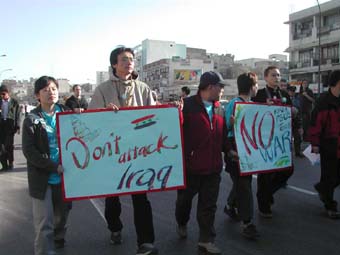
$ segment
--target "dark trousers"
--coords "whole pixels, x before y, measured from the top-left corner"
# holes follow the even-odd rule
[[[311,117],[311,113],[309,112],[303,112],[302,115],[302,119],[303,135],[303,140],[306,141],[307,141],[308,130],[310,125]]]
[[[152,209],[149,201],[148,201],[146,193],[140,194],[132,195],[132,199],[134,212],[134,221],[137,237],[137,241],[138,245],[145,243],[154,243],[154,229],[153,222]],[[123,227],[120,217],[121,213],[121,205],[119,197],[109,197],[105,199],[105,217],[108,224],[108,227],[112,233],[113,232],[121,231]]]
[[[258,174],[257,181],[257,198],[258,202],[259,210],[263,212],[267,212],[270,211],[271,206],[274,202],[274,200],[273,196],[275,192],[285,185],[290,176],[293,174],[293,170],[288,170],[284,171],[268,173]]]
[[[301,152],[301,147],[302,137],[299,132],[297,128],[293,128],[293,132],[294,144],[294,150],[295,154],[300,154]]]
[[[238,215],[241,220],[245,222],[251,221],[253,218],[254,209],[254,205],[252,187],[252,175],[246,176],[240,176],[239,164],[231,159],[229,156],[225,156],[226,171],[229,173],[233,183],[232,188],[230,192],[227,200],[227,204],[231,207],[237,207]],[[229,138],[229,140],[233,146],[233,149],[236,150],[236,146],[234,138]]]
[[[1,152],[0,153],[0,161],[3,167],[7,168],[9,164],[13,164],[14,158],[14,139],[15,131],[13,125],[13,120],[9,119],[5,120],[0,120],[0,148]]]
[[[199,226],[199,242],[213,242],[215,238],[216,234],[214,226],[215,215],[217,207],[217,201],[219,190],[219,186],[221,179],[220,173],[214,173],[216,174],[204,175],[199,175],[187,174],[186,181],[187,181],[187,185],[186,189],[178,190],[177,195],[176,208],[175,212],[176,220],[178,225],[186,225],[190,218],[190,214],[192,206],[192,201],[195,195],[198,194],[197,215],[197,219]]]
[[[227,200],[227,204],[232,207],[236,207],[237,209],[240,220],[247,222],[253,220],[253,207],[254,201],[253,203],[252,182],[252,175],[246,176],[240,176],[239,172],[234,171],[230,171],[229,173],[233,183],[232,188],[230,192]]]
[[[327,155],[321,154],[321,158],[321,173],[320,182],[315,185],[315,187],[320,194],[323,201],[324,205],[327,210],[337,210],[337,203],[334,199],[334,191],[336,187],[340,184],[340,159],[335,159],[327,158]]]

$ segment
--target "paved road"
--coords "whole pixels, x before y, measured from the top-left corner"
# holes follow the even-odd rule
[[[234,255],[318,255],[322,254],[333,255],[340,255],[340,221],[334,221],[326,218],[322,207],[312,186],[319,178],[319,167],[311,167],[306,159],[296,159],[296,170],[287,188],[279,191],[275,198],[276,202],[273,211],[274,219],[262,219],[255,213],[255,219],[262,237],[257,241],[247,241],[240,234],[240,225],[228,219],[223,213],[223,208],[231,183],[229,177],[223,173],[216,219],[217,245],[223,250],[223,254]],[[10,172],[0,172],[0,255],[28,255],[33,254],[33,231],[31,207],[31,201],[28,195],[26,165],[21,151],[20,136],[16,136],[15,169]],[[67,247],[59,254],[70,255],[110,255],[114,254],[125,255],[134,254],[136,239],[134,231],[130,197],[126,196],[122,198],[123,210],[123,220],[125,224],[123,235],[123,244],[119,246],[109,245],[109,235],[103,216],[104,206],[103,199],[86,200],[74,202],[74,206],[69,219],[69,230],[67,236]],[[156,235],[156,243],[162,255],[190,255],[197,254],[196,243],[198,232],[195,216],[196,210],[192,210],[192,218],[189,225],[189,236],[187,240],[178,240],[175,230],[174,209],[176,195],[175,191],[155,193],[149,195],[153,206],[154,220]],[[340,190],[337,188],[336,197],[340,202]],[[256,190],[256,180],[253,184]]]

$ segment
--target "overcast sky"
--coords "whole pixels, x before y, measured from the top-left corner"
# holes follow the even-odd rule
[[[248,58],[267,58],[269,54],[282,54],[288,46],[288,25],[282,24],[290,18],[288,14],[317,5],[316,0],[182,0],[118,0],[0,0],[1,15],[0,32],[0,55],[4,54],[8,57],[0,57],[0,80],[15,77],[19,79],[26,79],[43,75],[50,75],[56,78],[67,78],[72,83],[95,82],[96,71],[106,71],[109,64],[109,54],[118,44],[133,47],[141,43],[144,39],[165,40],[173,41],[195,48],[203,48],[212,53],[229,53],[235,55],[236,60]],[[12,71],[1,72],[6,69],[12,69]],[[328,2],[320,0],[320,3]]]

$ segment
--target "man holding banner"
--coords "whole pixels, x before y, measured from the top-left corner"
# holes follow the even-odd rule
[[[197,95],[192,96],[184,99],[183,114],[183,130],[185,153],[187,189],[177,191],[176,212],[177,232],[181,238],[187,238],[187,224],[189,220],[192,204],[192,200],[196,194],[198,194],[197,219],[199,226],[199,237],[198,246],[199,250],[208,254],[221,254],[220,250],[214,243],[216,233],[214,227],[214,222],[217,205],[216,206],[219,190],[219,186],[221,178],[220,173],[223,167],[222,156],[222,151],[226,151],[227,146],[226,131],[226,127],[222,112],[220,116],[218,113],[221,107],[218,102],[220,93],[225,84],[220,74],[216,72],[211,71],[205,73],[201,76]]]
[[[271,206],[274,202],[273,196],[275,192],[285,185],[290,176],[292,175],[293,171],[292,167],[288,170],[278,172],[264,173],[258,174],[257,182],[258,184],[257,196],[259,213],[262,217],[267,218],[272,218]],[[267,84],[265,88],[258,90],[257,94],[252,100],[255,102],[265,103],[271,105],[292,105],[291,100],[287,92],[284,91],[279,88],[281,75],[278,67],[274,66],[270,66],[265,69],[264,74],[264,78]]]
[[[253,215],[253,208],[252,179],[252,175],[241,176],[240,173],[239,163],[226,155],[225,154],[226,170],[229,173],[233,183],[232,189],[229,194],[227,204],[224,209],[225,213],[229,215],[233,219],[242,221],[242,235],[250,239],[256,239],[259,235],[256,226],[252,223]],[[258,86],[256,74],[251,72],[240,74],[237,81],[239,96],[231,100],[226,107],[225,118],[228,131],[228,139],[232,145],[234,151],[236,151],[236,147],[233,124],[234,124],[234,118],[233,114],[236,101],[237,102],[250,102],[250,98],[256,95]]]
[[[138,75],[134,70],[134,53],[131,48],[119,47],[111,51],[110,59],[110,63],[113,70],[113,75],[111,79],[99,85],[95,90],[89,105],[89,109],[104,108],[110,108],[118,111],[120,107],[145,106],[155,105],[152,95],[152,91],[147,84],[137,80]],[[134,220],[137,236],[137,242],[138,246],[136,255],[158,254],[158,250],[154,246],[154,231],[152,209],[146,193],[132,195],[133,206],[134,210]],[[108,227],[111,232],[111,243],[119,245],[122,241],[121,233],[123,226],[120,218],[121,210],[121,204],[118,196],[105,198],[105,217],[108,224]]]

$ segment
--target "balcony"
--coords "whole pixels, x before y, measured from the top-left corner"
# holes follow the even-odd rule
[[[339,64],[339,58],[335,58],[337,57],[333,58],[322,59],[321,62],[323,64],[329,65],[334,64]]]
[[[311,61],[307,61],[309,62],[289,62],[289,67],[290,71],[292,69],[297,69],[311,67],[312,65],[311,66]]]

